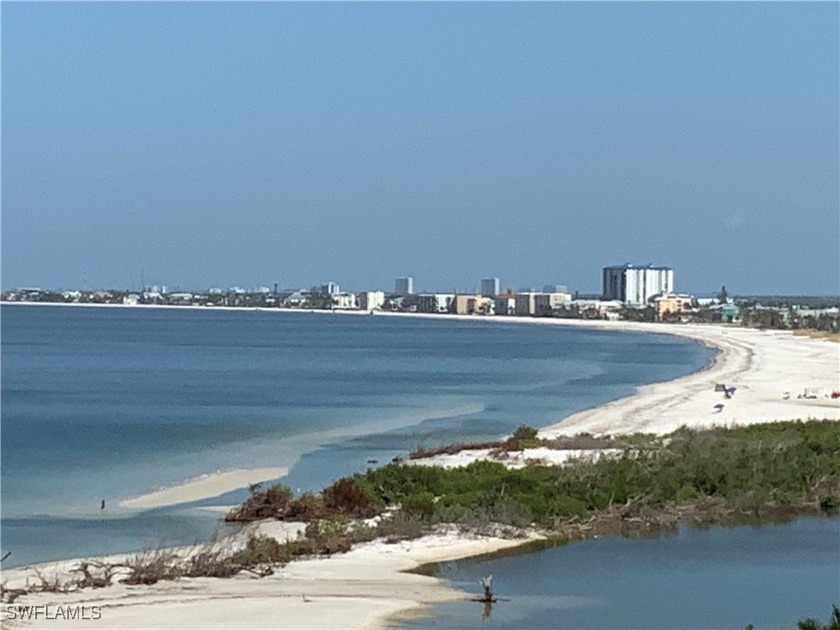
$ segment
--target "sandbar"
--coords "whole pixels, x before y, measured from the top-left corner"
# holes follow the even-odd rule
[[[164,507],[218,496],[227,492],[251,485],[281,478],[288,474],[288,469],[284,467],[272,467],[255,469],[240,469],[211,473],[192,479],[180,484],[158,490],[136,497],[123,500],[119,502],[119,507],[133,509],[148,509]]]

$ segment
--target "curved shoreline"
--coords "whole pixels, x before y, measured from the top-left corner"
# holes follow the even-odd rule
[[[379,542],[361,545],[343,556],[294,562],[279,570],[277,576],[255,580],[242,577],[227,580],[191,579],[145,587],[112,586],[105,591],[84,591],[67,595],[43,594],[25,596],[25,603],[73,603],[105,606],[101,620],[86,624],[67,623],[67,627],[125,628],[189,626],[225,627],[233,620],[241,627],[267,627],[281,617],[290,626],[304,628],[386,627],[390,620],[431,603],[463,598],[465,594],[452,588],[439,579],[404,573],[422,564],[478,555],[517,546],[526,542],[497,539],[471,539],[451,534],[432,536],[394,546]],[[541,431],[546,436],[586,432],[599,433],[668,432],[684,424],[694,427],[814,417],[840,420],[840,399],[796,399],[799,388],[836,388],[840,374],[840,357],[835,344],[776,332],[714,326],[667,325],[513,318],[445,317],[457,319],[585,326],[610,330],[673,334],[688,337],[720,349],[711,364],[692,374],[670,381],[642,386],[633,395],[573,415]],[[725,400],[723,411],[715,411],[714,404],[721,404],[724,395],[713,388],[719,381],[737,387],[734,398]],[[3,578],[13,583],[33,574],[25,569],[4,572]],[[68,571],[73,561],[40,566],[46,572]],[[31,627],[52,627],[42,619]]]

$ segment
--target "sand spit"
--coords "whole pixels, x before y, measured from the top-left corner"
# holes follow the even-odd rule
[[[253,469],[239,469],[208,474],[177,485],[152,492],[133,498],[123,500],[118,505],[123,508],[136,509],[148,509],[157,508],[195,501],[218,496],[227,492],[251,485],[281,478],[288,474],[288,469],[284,467]]]
[[[130,629],[167,628],[258,628],[333,629],[385,627],[385,620],[397,614],[406,614],[437,602],[464,599],[465,594],[448,586],[442,580],[405,572],[425,563],[487,553],[523,544],[528,540],[468,537],[451,533],[431,535],[412,541],[389,544],[379,541],[359,545],[348,553],[325,558],[295,561],[278,570],[272,576],[257,578],[243,574],[227,579],[198,578],[161,582],[151,586],[130,586],[121,584],[101,589],[90,589],[70,594],[40,593],[19,597],[12,610],[21,611],[23,606],[42,606],[39,618],[30,620],[10,619],[9,605],[3,605],[2,628],[54,628],[58,622],[63,628]],[[97,606],[99,619],[55,620],[56,610],[85,606],[89,616]],[[22,568],[4,572],[3,578],[9,587],[20,587],[35,575],[32,569]],[[69,578],[75,560],[39,566],[44,576]]]

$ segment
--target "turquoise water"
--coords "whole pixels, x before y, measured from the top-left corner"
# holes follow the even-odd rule
[[[4,566],[42,560],[144,548],[152,544],[191,543],[208,537],[218,526],[218,515],[182,506],[139,513],[116,509],[119,500],[221,469],[285,466],[292,468],[285,482],[294,488],[319,488],[340,476],[363,469],[371,458],[383,463],[418,446],[499,437],[523,423],[542,427],[575,412],[631,393],[636,385],[670,379],[698,370],[711,359],[712,351],[694,342],[670,336],[481,321],[238,311],[20,306],[2,306],[2,547],[14,553]],[[242,490],[200,503],[235,502],[245,496]],[[100,499],[107,499],[108,510],[100,513]]]
[[[812,617],[827,622],[833,603],[840,603],[840,518],[805,518],[785,524],[732,528],[714,527],[704,532],[682,526],[676,533],[648,539],[602,538],[494,560],[471,559],[439,564],[437,574],[474,596],[480,595],[479,578],[492,573],[495,595],[506,600],[494,605],[488,617],[484,617],[482,604],[467,601],[437,605],[428,617],[403,624],[401,628],[437,628],[443,630],[526,628],[533,630],[563,628],[593,629],[632,628],[659,629],[738,629],[753,623],[756,628],[795,628],[798,619]]]

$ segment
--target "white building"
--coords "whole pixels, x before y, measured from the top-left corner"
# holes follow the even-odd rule
[[[450,308],[455,298],[455,294],[422,294],[418,296],[417,311],[427,313],[446,313],[450,312]]]
[[[395,283],[395,293],[398,295],[410,295],[414,293],[413,288],[413,277],[402,277],[400,278],[396,278]]]
[[[385,301],[385,294],[381,291],[369,291],[367,292],[361,292],[356,295],[358,305],[361,310],[374,310],[381,309]]]
[[[647,266],[629,264],[603,268],[603,297],[607,300],[618,300],[630,305],[645,305],[653,297],[674,292],[674,279],[673,270],[668,267],[648,265]]]
[[[485,297],[494,297],[499,294],[500,283],[498,278],[493,277],[491,278],[485,278],[480,280],[480,294]]]
[[[357,308],[356,297],[353,293],[337,293],[331,296],[333,308],[339,310],[349,310]]]

